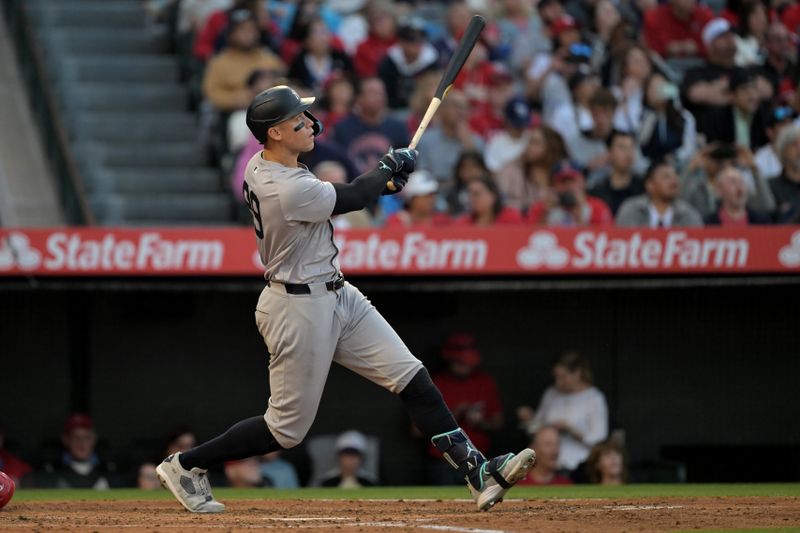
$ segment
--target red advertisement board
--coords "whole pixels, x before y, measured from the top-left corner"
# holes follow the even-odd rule
[[[342,272],[353,275],[489,275],[656,274],[663,275],[697,273],[800,273],[800,226],[775,226],[739,230],[711,229],[636,230],[616,228],[600,229],[557,229],[524,227],[476,229],[454,229],[362,230],[337,231],[336,238]],[[0,229],[0,276],[258,276],[262,270],[252,229],[244,228],[73,228],[21,229]]]

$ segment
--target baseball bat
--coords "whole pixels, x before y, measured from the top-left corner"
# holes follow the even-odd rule
[[[415,148],[444,98],[449,91],[468,57],[472,51],[486,23],[485,19],[481,16],[476,14],[472,18],[463,35],[445,70],[434,95],[409,145],[411,149]],[[395,186],[392,181],[387,181],[387,187],[394,192]]]

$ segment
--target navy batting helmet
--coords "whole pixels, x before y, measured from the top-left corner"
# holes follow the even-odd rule
[[[259,142],[263,144],[267,138],[267,132],[270,128],[303,112],[313,123],[313,133],[315,137],[323,131],[323,124],[308,110],[315,101],[314,97],[301,98],[296,91],[286,85],[279,85],[266,90],[260,93],[253,99],[246,112],[246,122],[248,127]]]

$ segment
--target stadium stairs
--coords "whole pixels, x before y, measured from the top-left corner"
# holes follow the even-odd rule
[[[232,200],[217,170],[208,166],[199,139],[197,117],[188,110],[186,89],[179,81],[177,58],[170,53],[170,40],[166,32],[149,25],[141,0],[32,0],[29,12],[44,53],[47,66],[70,137],[70,144],[85,184],[92,210],[99,225],[162,225],[229,224],[233,216]]]

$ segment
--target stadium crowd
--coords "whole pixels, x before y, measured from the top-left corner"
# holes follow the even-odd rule
[[[607,225],[650,227],[800,223],[800,99],[797,58],[800,5],[793,0],[732,0],[706,5],[694,0],[491,0],[390,2],[385,0],[149,0],[152,16],[172,28],[184,75],[194,99],[212,159],[230,179],[232,194],[239,196],[243,165],[259,148],[245,126],[244,110],[255,93],[282,82],[319,99],[315,111],[326,125],[315,150],[302,159],[321,179],[348,180],[371,168],[390,147],[406,147],[472,14],[481,13],[489,24],[420,143],[419,169],[401,196],[383,198],[374,208],[336,223],[341,227],[426,225],[430,226],[516,224],[559,226]]]

